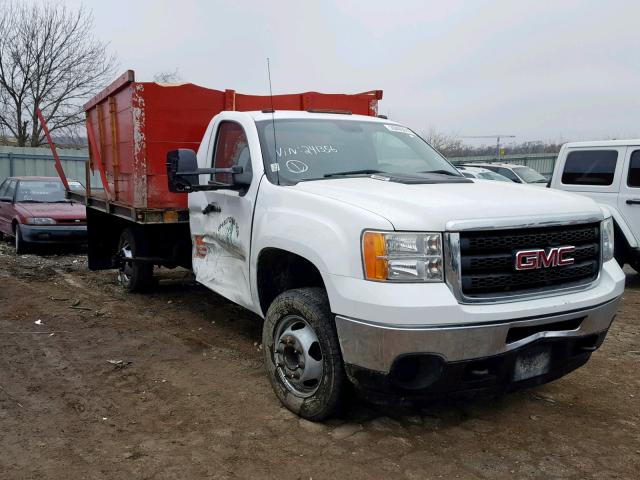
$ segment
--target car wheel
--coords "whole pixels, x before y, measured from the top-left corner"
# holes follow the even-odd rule
[[[326,292],[320,288],[301,288],[287,291],[278,296],[272,303],[267,312],[262,334],[266,371],[275,393],[284,406],[301,417],[314,421],[322,420],[334,414],[340,406],[347,383],[333,316],[330,310]]]
[[[28,253],[29,249],[29,245],[23,238],[20,226],[20,224],[16,224],[14,232],[15,246],[16,254],[20,255],[23,254]]]
[[[142,263],[125,260],[128,258],[133,258],[144,255],[144,241],[141,234],[132,228],[128,228],[122,231],[119,242],[118,253],[122,261],[118,276],[119,281],[125,289],[131,292],[140,292],[148,290],[152,284],[153,278],[153,265],[148,263]]]

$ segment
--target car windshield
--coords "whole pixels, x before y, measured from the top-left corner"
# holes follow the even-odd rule
[[[529,167],[523,166],[513,167],[513,169],[518,176],[527,183],[546,183],[547,179],[539,173]]]
[[[459,172],[443,157],[410,129],[399,125],[368,121],[316,119],[283,119],[256,122],[261,143],[267,175],[273,183],[294,184],[300,181],[316,180],[331,177],[365,175],[377,173],[411,174],[422,173],[431,173],[442,176],[461,176]]]
[[[478,178],[492,180],[496,181],[511,182],[512,184],[512,181],[504,176],[494,172],[490,171],[485,171],[487,172],[480,172],[477,174]]]
[[[51,180],[21,180],[18,185],[16,196],[16,202],[52,203],[67,202],[63,185],[61,181]]]

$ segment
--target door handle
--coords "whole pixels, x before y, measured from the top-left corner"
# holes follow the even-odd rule
[[[640,199],[628,199],[627,201],[626,199],[626,204],[631,205],[640,205]]]
[[[202,215],[206,215],[212,212],[218,213],[221,212],[221,208],[219,206],[216,202],[212,202],[205,206],[202,210]]]

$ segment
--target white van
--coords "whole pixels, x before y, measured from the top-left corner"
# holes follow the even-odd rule
[[[551,188],[559,189],[586,195],[609,208],[615,221],[615,257],[621,265],[628,264],[640,273],[640,139],[624,140],[574,142],[563,145],[558,156],[550,184]]]

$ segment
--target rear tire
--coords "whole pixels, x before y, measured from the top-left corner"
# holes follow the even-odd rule
[[[29,244],[23,238],[20,226],[20,224],[16,224],[15,227],[14,232],[15,246],[16,254],[19,255],[25,254],[29,252]]]
[[[123,287],[130,292],[141,292],[149,290],[153,281],[153,264],[134,262],[127,262],[125,258],[144,256],[144,240],[141,233],[137,230],[132,228],[126,228],[121,232],[118,248],[118,253],[122,258],[124,262],[120,268],[119,275],[119,280]]]
[[[273,301],[268,310],[264,324],[262,337],[264,352],[265,367],[274,392],[285,407],[303,418],[314,421],[320,421],[334,414],[341,405],[347,382],[333,316],[330,310],[326,292],[321,288],[301,288],[284,292]]]

